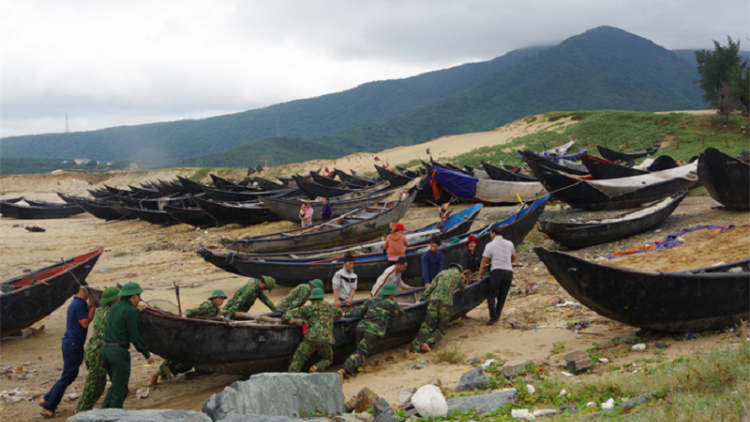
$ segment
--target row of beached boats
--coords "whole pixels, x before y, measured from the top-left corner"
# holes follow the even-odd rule
[[[426,252],[428,239],[439,236],[445,262],[457,262],[470,234],[478,238],[482,249],[489,240],[489,231],[494,224],[506,227],[504,236],[518,246],[535,225],[559,243],[577,247],[619,239],[657,226],[673,212],[691,188],[704,183],[712,197],[730,209],[748,209],[749,202],[731,191],[749,187],[748,163],[708,148],[695,163],[619,177],[595,179],[593,170],[582,176],[561,170],[575,154],[567,154],[569,146],[540,154],[522,153],[532,173],[524,175],[517,169],[497,166],[503,172],[520,177],[516,181],[495,180],[488,175],[495,170],[484,163],[482,168],[462,168],[425,162],[423,169],[391,171],[378,166],[379,178],[357,186],[360,198],[367,198],[364,205],[324,224],[251,238],[221,239],[228,251],[196,250],[208,262],[228,272],[253,277],[269,274],[281,285],[293,287],[317,277],[330,283],[333,273],[341,268],[344,254],[355,255],[355,267],[362,287],[374,282],[390,264],[382,250],[382,241],[375,240],[417,200],[445,202],[452,198],[479,203],[451,215],[441,215],[440,221],[405,234],[410,240],[406,255],[409,263],[405,279],[421,275],[421,256]],[[602,265],[566,253],[535,248],[536,253],[562,287],[583,304],[601,315],[634,326],[663,331],[698,331],[725,326],[750,317],[750,260],[676,273],[649,273]],[[209,371],[243,374],[285,369],[303,336],[299,327],[275,325],[261,320],[222,321],[200,318],[183,318],[157,306],[142,313],[141,330],[150,350],[163,357]],[[83,283],[101,253],[101,249],[25,276],[3,282],[2,309],[3,335],[20,330],[52,312],[70,296],[71,283]],[[575,188],[584,185],[606,197],[591,195],[595,209],[617,209],[642,205],[639,209],[614,216],[573,221],[540,220],[550,197],[574,205],[582,199],[565,191],[586,192]],[[385,338],[375,344],[375,352],[395,347],[411,340],[425,317],[427,303],[417,303],[419,289],[398,294],[398,300],[406,310],[405,315],[390,322]],[[534,183],[542,186],[541,192],[517,191],[523,202],[518,212],[506,219],[472,231],[473,224],[484,203],[519,203],[505,191],[477,186],[480,179],[508,183]],[[340,363],[354,350],[356,319],[343,319],[334,323],[334,362]],[[464,294],[456,296],[451,319],[463,316],[485,299],[489,290],[487,277],[471,284]],[[293,204],[295,222],[300,205],[289,191],[305,186],[306,178],[295,178],[294,185],[256,192],[258,203],[279,199]],[[607,166],[630,167],[579,153],[584,168],[587,161],[606,174],[624,174],[629,171]],[[240,193],[239,183],[214,180],[214,189]],[[550,180],[565,180],[561,177],[575,179],[568,189],[554,189]],[[368,221],[369,235],[355,231],[361,221]],[[628,164],[633,156],[615,156],[618,161]],[[56,301],[41,302],[40,297],[55,297]],[[339,188],[312,181],[321,187]],[[321,192],[311,190],[307,197]]]

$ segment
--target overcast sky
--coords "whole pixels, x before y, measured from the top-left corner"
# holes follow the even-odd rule
[[[609,25],[640,35],[668,49],[711,49],[713,39],[725,44],[727,36],[741,40],[743,50],[749,49],[749,0],[530,0],[510,1],[490,0],[274,0],[152,1],[0,0],[1,112],[0,136],[64,132],[66,111],[71,131],[93,130],[106,127],[211,116],[236,112],[349,89],[365,82],[406,77],[468,62],[488,60],[515,49],[538,45],[553,45],[596,26]]]

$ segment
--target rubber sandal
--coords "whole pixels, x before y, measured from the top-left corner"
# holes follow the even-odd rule
[[[49,419],[56,418],[60,417],[60,415],[54,412],[53,413],[52,415],[48,415],[48,414],[44,412],[40,412],[40,415],[44,417],[45,419]]]

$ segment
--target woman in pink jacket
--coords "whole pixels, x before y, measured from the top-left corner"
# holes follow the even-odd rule
[[[406,231],[404,226],[400,223],[395,225],[393,232],[388,235],[384,244],[383,243],[383,248],[387,255],[389,261],[397,261],[399,257],[405,256],[406,248],[408,244],[408,240],[403,233]]]

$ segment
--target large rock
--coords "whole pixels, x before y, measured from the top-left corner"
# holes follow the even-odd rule
[[[590,358],[588,354],[580,350],[576,350],[567,354],[564,356],[568,372],[575,374],[580,372],[585,371],[593,367],[593,362]]]
[[[78,422],[110,422],[114,421],[123,422],[173,422],[176,420],[188,422],[210,422],[211,420],[208,416],[202,413],[190,410],[171,410],[167,409],[157,410],[134,410],[112,409],[97,409],[77,414],[67,419],[67,421]]]
[[[356,397],[353,410],[359,413],[365,412],[370,409],[378,402],[379,396],[367,387],[363,387],[359,392]]]
[[[445,417],[448,411],[448,407],[445,399],[442,394],[439,387],[432,385],[426,385],[419,388],[412,398],[412,403],[420,415],[424,417]]]
[[[326,418],[308,418],[304,419],[279,416],[253,415],[231,415],[217,422],[330,422],[330,420]],[[110,422],[114,421],[106,421]]]
[[[505,378],[510,379],[515,378],[516,375],[521,374],[526,371],[526,366],[532,362],[529,360],[510,360],[503,365],[502,369],[502,373]]]
[[[463,412],[474,409],[479,413],[490,413],[502,407],[515,400],[516,393],[515,389],[509,389],[478,395],[462,397],[456,397],[452,398],[447,401],[448,409],[447,414],[451,414],[456,410]]]
[[[462,375],[457,386],[455,388],[456,392],[478,389],[484,389],[489,388],[491,384],[487,377],[483,373],[482,369],[477,367],[470,371]]]
[[[252,376],[249,380],[234,382],[220,393],[215,394],[203,404],[202,411],[216,422],[235,414],[244,415],[255,415],[299,417],[301,409],[308,411],[324,412],[328,414],[345,413],[344,397],[340,377],[335,373],[298,374],[290,373],[265,373]]]

